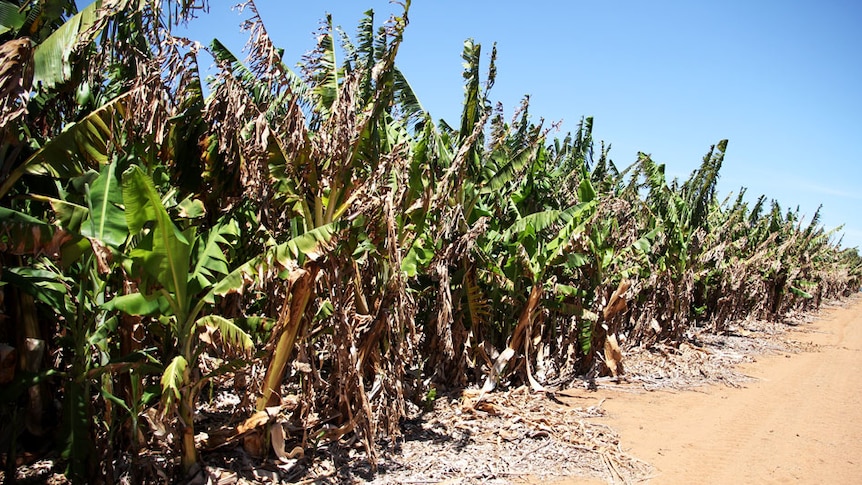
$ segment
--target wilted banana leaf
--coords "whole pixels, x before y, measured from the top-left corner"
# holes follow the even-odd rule
[[[28,255],[37,256],[46,255],[55,259],[59,259],[65,265],[69,264],[81,255],[88,245],[85,239],[79,236],[23,213],[6,208],[0,206],[0,252],[7,252],[17,255]]]
[[[216,315],[208,315],[198,319],[196,323],[198,327],[206,329],[211,329],[218,332],[225,343],[234,347],[247,351],[251,350],[254,344],[251,336],[238,326],[232,320]]]
[[[72,73],[71,65],[69,59],[81,33],[87,30],[93,25],[97,8],[101,5],[101,0],[93,3],[69,19],[38,46],[34,55],[34,86],[40,86],[44,89],[48,90],[69,79]]]
[[[295,261],[301,256],[314,260],[320,258],[332,245],[337,235],[344,225],[342,222],[334,222],[313,229],[283,243],[270,248],[251,260],[243,264],[215,283],[210,291],[212,295],[222,296],[236,292],[241,292],[246,285],[260,274],[262,268],[267,268],[274,264],[281,268],[289,267],[290,262]]]
[[[172,409],[174,403],[180,400],[183,393],[183,388],[185,384],[189,382],[189,378],[188,361],[181,355],[177,355],[171,361],[165,369],[160,381],[162,389],[162,398],[165,411]]]
[[[130,91],[114,99],[75,123],[69,125],[59,134],[47,142],[36,152],[12,171],[0,187],[0,197],[4,197],[24,173],[47,175],[63,179],[79,176],[89,169],[98,167],[108,162],[108,144],[115,134],[115,128],[125,116],[125,101],[135,91]]]
[[[89,217],[89,212],[87,208],[79,204],[56,198],[37,195],[30,195],[32,199],[48,203],[53,210],[62,228],[73,233],[80,233],[82,224]]]
[[[209,47],[218,62],[225,63],[232,73],[235,79],[241,83],[251,98],[262,105],[270,104],[273,108],[283,106],[287,101],[287,97],[296,95],[302,97],[306,94],[308,87],[304,80],[291,69],[283,63],[279,64],[282,74],[286,76],[291,89],[282,94],[279,99],[273,100],[264,98],[271,93],[267,83],[258,79],[253,72],[218,39],[213,39]]]

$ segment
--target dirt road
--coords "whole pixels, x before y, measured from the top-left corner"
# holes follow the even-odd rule
[[[758,380],[737,388],[714,386],[694,391],[627,394],[599,391],[597,399],[606,399],[603,405],[609,416],[603,421],[619,432],[623,450],[655,466],[656,472],[649,484],[807,483],[862,483],[862,299],[855,299],[848,307],[826,310],[818,321],[788,335],[791,339],[820,345],[819,351],[763,356],[743,367],[744,372]],[[575,480],[559,483],[583,483]]]

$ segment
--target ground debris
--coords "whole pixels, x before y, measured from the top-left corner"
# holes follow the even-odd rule
[[[526,386],[506,392],[480,395],[478,390],[467,390],[460,394],[437,399],[432,413],[421,413],[404,424],[404,437],[383,453],[379,465],[380,474],[370,483],[379,484],[402,483],[488,483],[507,484],[524,477],[547,478],[580,476],[627,482],[647,476],[650,467],[621,451],[617,435],[609,427],[589,420],[604,415],[599,405],[586,408],[568,406],[554,397],[553,393],[533,393]]]
[[[740,370],[739,365],[754,362],[759,356],[768,355],[818,351],[820,349],[815,345],[794,340],[787,330],[806,331],[804,324],[815,319],[811,314],[802,314],[781,322],[773,322],[761,320],[745,320],[731,326],[721,335],[707,332],[692,332],[687,339],[675,345],[660,343],[648,348],[630,348],[625,351],[627,371],[626,381],[641,384],[642,389],[649,391],[660,390],[682,390],[717,384],[738,387],[754,379]],[[617,379],[596,379],[596,387],[627,390],[616,385]]]

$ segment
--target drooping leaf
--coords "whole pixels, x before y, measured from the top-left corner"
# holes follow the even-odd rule
[[[316,259],[324,255],[330,248],[337,234],[343,228],[343,223],[333,222],[304,233],[286,242],[267,249],[264,253],[243,264],[228,274],[213,286],[206,298],[210,298],[214,295],[223,296],[230,293],[241,292],[247,283],[257,277],[262,267],[276,264],[282,268],[287,267],[290,262],[296,260],[300,255],[312,259]]]
[[[315,228],[291,239],[286,242],[275,247],[274,255],[279,264],[286,265],[289,260],[294,260],[298,258],[302,255],[312,259],[316,259],[323,255],[330,248],[337,231],[341,229],[343,224],[339,222],[333,222]]]
[[[103,304],[102,308],[111,311],[121,311],[130,315],[159,315],[167,313],[171,307],[164,297],[148,297],[140,293],[133,293],[131,294],[117,296]]]
[[[188,363],[182,355],[177,355],[171,361],[165,369],[160,380],[162,391],[162,400],[166,413],[181,396],[181,390],[189,380],[188,371]]]
[[[135,91],[129,91],[107,103],[75,123],[71,123],[58,135],[54,137],[10,173],[0,186],[0,197],[4,196],[25,173],[48,175],[62,179],[72,178],[81,175],[89,169],[104,165],[108,160],[108,147],[114,135],[115,125],[120,123],[125,115],[127,98],[133,95]]]
[[[61,199],[37,195],[30,195],[35,200],[39,200],[50,204],[56,215],[61,227],[64,229],[74,233],[80,233],[82,224],[86,220],[89,215],[89,211],[87,207]]]
[[[42,302],[59,311],[65,310],[69,314],[74,313],[74,309],[66,299],[67,287],[61,276],[54,272],[30,267],[5,267],[0,274],[0,280],[13,285]]]
[[[24,213],[6,208],[0,206],[0,252],[7,252],[18,255],[48,256],[60,260],[64,265],[69,264],[78,258],[82,253],[84,247],[78,244],[83,241],[81,237],[42,221]]]
[[[92,29],[100,14],[99,10],[102,5],[102,0],[97,0],[78,12],[38,45],[34,54],[34,86],[41,85],[45,89],[50,89],[71,78],[72,72],[72,66],[69,59],[78,43],[89,43],[99,35],[101,29]],[[123,7],[110,9],[114,15],[119,14]]]
[[[219,332],[223,341],[229,345],[233,346],[245,351],[252,349],[254,344],[251,336],[242,329],[236,325],[233,321],[217,315],[209,315],[199,318],[196,323],[198,327],[211,327]]]

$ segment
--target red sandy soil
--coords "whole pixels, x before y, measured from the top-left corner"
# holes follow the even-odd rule
[[[655,472],[648,484],[764,484],[768,483],[841,484],[862,484],[862,299],[854,298],[846,307],[825,310],[817,322],[802,325],[787,335],[790,339],[815,344],[820,349],[798,353],[760,356],[754,363],[743,366],[742,371],[757,379],[739,388],[713,386],[690,391],[659,391],[637,394],[600,390],[591,394],[591,399],[602,401],[608,416],[602,421],[619,432],[623,450],[655,467]],[[601,482],[569,479],[553,483],[563,485]],[[577,403],[583,406],[586,395],[582,390]]]

